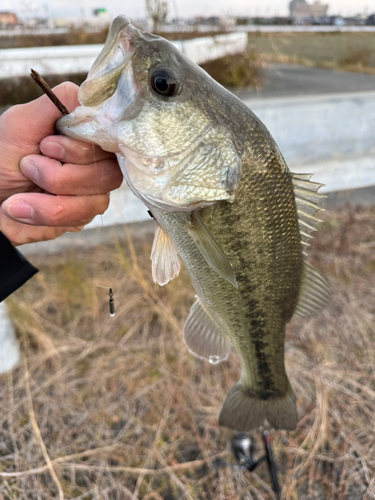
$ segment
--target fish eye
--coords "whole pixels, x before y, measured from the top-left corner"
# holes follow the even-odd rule
[[[165,71],[163,70],[157,70],[151,77],[150,81],[152,89],[158,94],[164,96],[170,97],[176,94],[177,90],[177,84],[176,80]]]

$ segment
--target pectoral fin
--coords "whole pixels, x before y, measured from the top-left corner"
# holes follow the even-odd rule
[[[151,253],[152,267],[152,275],[154,282],[155,282],[162,286],[170,281],[179,274],[180,266],[180,260],[172,242],[166,232],[157,224]]]
[[[216,364],[224,360],[230,355],[231,344],[228,338],[223,332],[220,327],[210,315],[198,298],[191,308],[190,312],[183,329],[183,335],[185,343],[191,353],[200,358],[207,359],[211,364]]]
[[[175,206],[185,206],[195,204],[206,205],[219,200],[234,202],[236,193],[241,176],[242,162],[234,143],[232,133],[225,126],[215,126],[209,128],[196,144],[180,162],[175,168],[170,182],[164,194],[164,200],[170,202]]]
[[[238,288],[237,282],[233,270],[229,261],[225,254],[210,232],[206,227],[201,219],[199,212],[196,211],[192,213],[192,220],[190,225],[188,226],[187,231],[209,266],[220,276],[231,283],[236,288]]]
[[[304,262],[304,267],[300,292],[298,303],[295,311],[295,315],[304,316],[314,315],[325,309],[331,300],[331,292],[327,283],[317,270],[312,265],[307,262]]]

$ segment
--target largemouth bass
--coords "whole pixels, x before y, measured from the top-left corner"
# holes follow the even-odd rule
[[[246,431],[264,424],[265,419],[273,428],[294,429],[297,423],[296,402],[284,367],[284,342],[286,325],[295,313],[305,315],[315,314],[326,306],[330,295],[326,282],[313,267],[306,262],[303,249],[317,220],[320,184],[310,182],[311,175],[291,174],[276,144],[265,126],[240,100],[216,82],[166,40],[135,28],[125,16],[119,16],[113,22],[105,45],[79,90],[80,107],[58,121],[58,129],[65,135],[97,144],[104,149],[115,153],[129,187],[148,207],[157,224],[151,257],[154,280],[163,286],[178,274],[181,260],[189,275],[197,295],[183,330],[185,343],[192,353],[215,364],[227,358],[233,344],[241,365],[241,377],[227,397],[219,417],[220,424],[237,430]]]

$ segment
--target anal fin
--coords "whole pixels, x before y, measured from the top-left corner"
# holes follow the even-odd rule
[[[237,282],[231,265],[226,255],[202,221],[198,211],[194,211],[192,214],[192,220],[187,229],[189,234],[209,266],[220,276],[231,283],[236,288],[238,288]]]
[[[183,329],[183,335],[185,343],[191,353],[200,358],[208,360],[212,364],[216,364],[226,359],[229,355],[231,348],[231,344],[229,339],[210,315],[198,298],[191,308]]]
[[[169,237],[159,224],[157,224],[151,253],[152,267],[152,275],[154,282],[155,282],[162,286],[170,281],[179,274],[180,266],[180,260],[173,244]]]

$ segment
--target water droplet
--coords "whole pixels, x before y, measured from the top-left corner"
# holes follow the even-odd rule
[[[218,356],[216,355],[212,355],[210,356],[209,357],[209,362],[214,365],[218,364],[221,360],[222,359]]]
[[[114,317],[115,315],[115,313],[110,313],[110,317]]]

